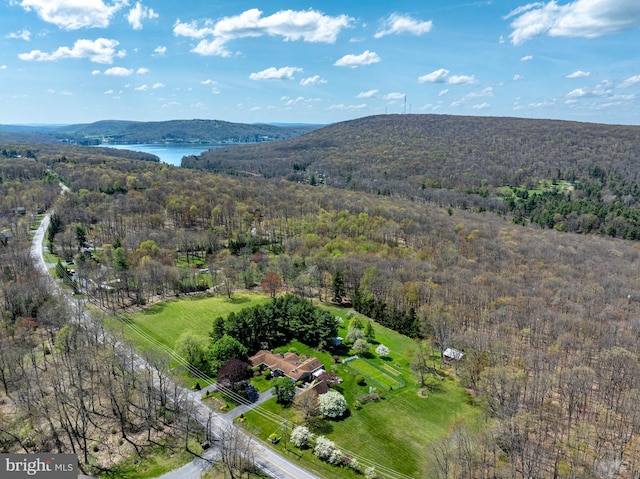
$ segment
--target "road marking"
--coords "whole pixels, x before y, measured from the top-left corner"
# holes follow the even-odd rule
[[[283,468],[264,455],[258,452],[258,456],[262,457],[266,462],[272,466],[277,468],[283,472],[289,477],[296,479],[301,479],[301,476],[295,475],[290,471]],[[294,464],[287,459],[293,467],[296,467],[299,471],[303,473],[303,477],[314,477],[314,476],[299,468]]]

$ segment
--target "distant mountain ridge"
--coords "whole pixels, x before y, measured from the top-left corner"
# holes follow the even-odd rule
[[[54,134],[59,139],[82,144],[97,144],[101,143],[124,144],[159,143],[254,143],[292,138],[317,129],[317,125],[278,126],[267,124],[251,124],[235,123],[217,120],[192,119],[194,120],[176,120],[153,122],[125,121],[121,120],[104,120],[88,124],[69,125],[55,129]]]
[[[268,177],[281,177],[296,181],[308,181],[312,175],[325,175],[329,185],[370,191],[384,182],[391,193],[416,191],[422,186],[461,189],[522,184],[527,178],[534,179],[560,177],[582,179],[594,165],[615,169],[630,181],[640,181],[640,126],[630,126],[501,117],[480,117],[408,114],[371,116],[329,125],[304,135],[281,142],[229,149],[223,148],[209,151],[183,165],[225,172],[248,172]]]
[[[212,170],[219,173],[284,179],[295,182],[361,191],[450,207],[512,215],[515,222],[524,224],[531,222],[561,231],[604,234],[640,241],[640,126],[628,126],[534,119],[437,115],[381,115],[333,124],[286,141],[211,150],[196,157],[184,157],[181,166]]]

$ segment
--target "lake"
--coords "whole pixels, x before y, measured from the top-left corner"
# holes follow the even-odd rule
[[[228,144],[192,144],[188,143],[182,144],[179,143],[175,144],[133,144],[125,145],[107,144],[95,145],[101,147],[105,147],[119,149],[124,149],[149,153],[157,156],[161,162],[167,163],[176,166],[181,166],[181,161],[184,156],[197,155],[210,149],[228,147]]]

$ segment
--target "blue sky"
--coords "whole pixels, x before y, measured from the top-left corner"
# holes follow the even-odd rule
[[[81,123],[107,119],[151,121],[200,118],[240,122],[289,122],[328,123],[383,113],[428,113],[562,119],[605,123],[640,124],[640,0],[559,0],[528,3],[524,0],[467,1],[463,0],[324,1],[106,0],[0,0],[0,123]]]

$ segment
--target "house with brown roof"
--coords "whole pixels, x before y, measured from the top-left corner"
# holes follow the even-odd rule
[[[304,360],[294,353],[290,352],[283,354],[275,354],[269,351],[261,350],[249,359],[250,364],[254,367],[258,366],[268,368],[276,376],[284,375],[296,381],[300,380],[305,381],[311,379],[316,372],[323,370],[323,365],[321,361],[314,357]]]

